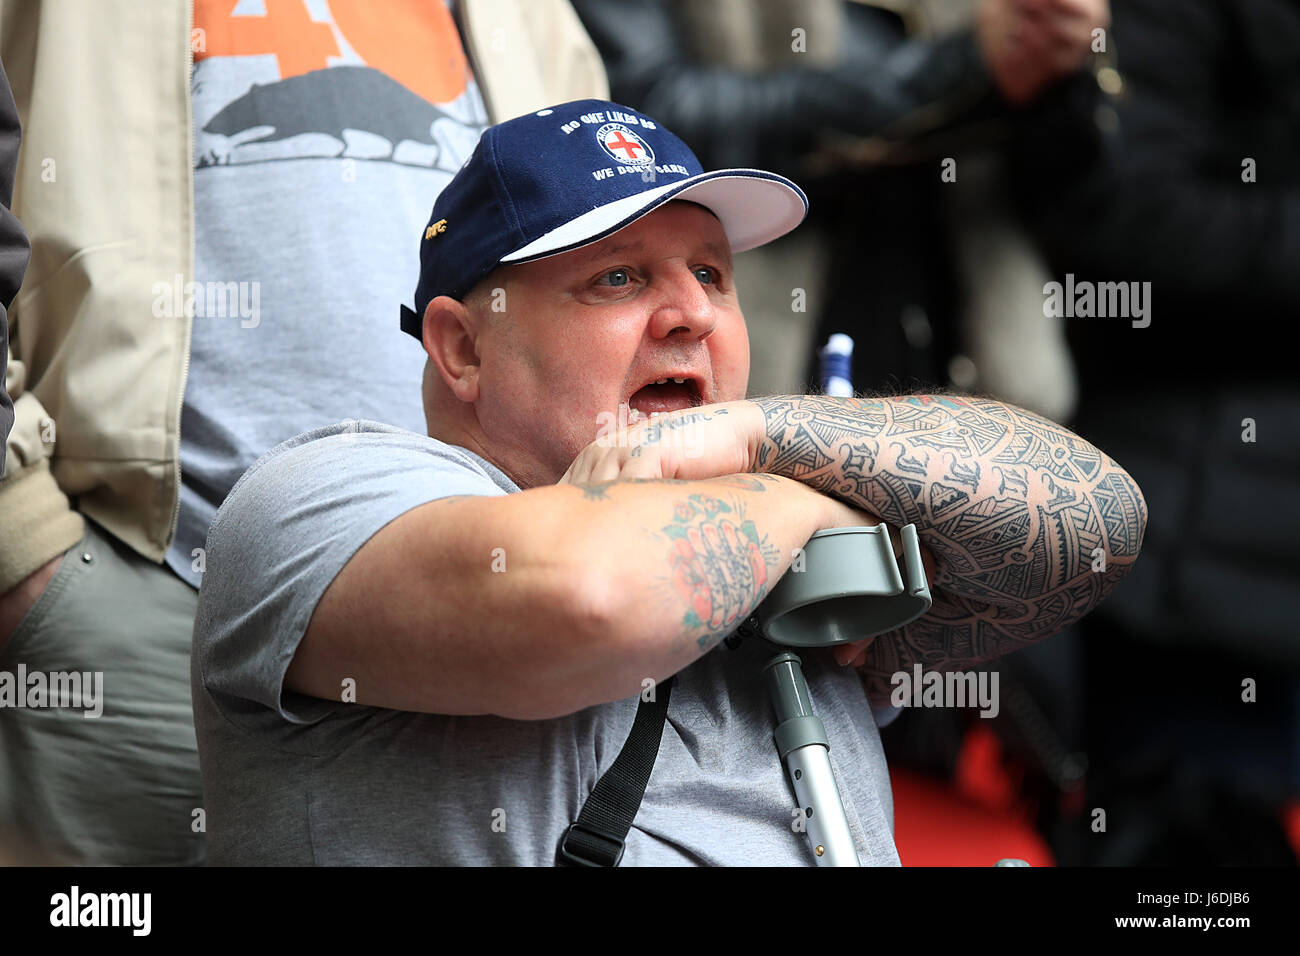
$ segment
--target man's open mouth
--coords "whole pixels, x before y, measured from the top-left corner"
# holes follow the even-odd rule
[[[632,394],[628,402],[630,408],[647,416],[653,413],[665,413],[698,406],[704,404],[698,380],[689,376],[673,377],[669,376],[648,383]]]

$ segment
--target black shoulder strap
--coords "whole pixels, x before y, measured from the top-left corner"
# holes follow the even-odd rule
[[[654,702],[641,698],[632,728],[617,758],[596,784],[580,811],[577,821],[566,828],[559,845],[557,865],[617,866],[622,858],[626,838],[644,795],[659,749],[673,681],[671,677],[655,687]]]

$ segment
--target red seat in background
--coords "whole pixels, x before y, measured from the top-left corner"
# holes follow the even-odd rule
[[[905,769],[890,768],[894,804],[895,842],[903,866],[991,866],[1002,858],[1019,858],[1034,866],[1052,866],[1056,863],[1050,849],[1034,827],[1032,809],[1021,804],[1016,784],[1003,769],[1000,745],[991,730],[976,723],[965,735],[953,780],[945,780]]]

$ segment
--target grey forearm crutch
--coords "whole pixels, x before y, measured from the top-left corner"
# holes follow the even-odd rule
[[[914,524],[901,528],[904,568],[900,571],[885,524],[874,527],[832,529],[815,533],[804,547],[804,571],[789,570],[756,611],[758,630],[767,641],[787,647],[821,647],[856,641],[892,631],[925,613],[932,604]],[[799,657],[789,650],[774,655],[762,668],[776,713],[776,747],[794,788],[818,866],[860,866],[829,758],[830,743],[823,722],[815,715]]]

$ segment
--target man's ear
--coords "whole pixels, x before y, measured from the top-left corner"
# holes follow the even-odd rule
[[[472,403],[478,399],[479,371],[479,358],[476,347],[477,327],[474,317],[464,303],[447,296],[437,296],[427,305],[423,319],[422,338],[425,350],[446,385],[459,400]]]

